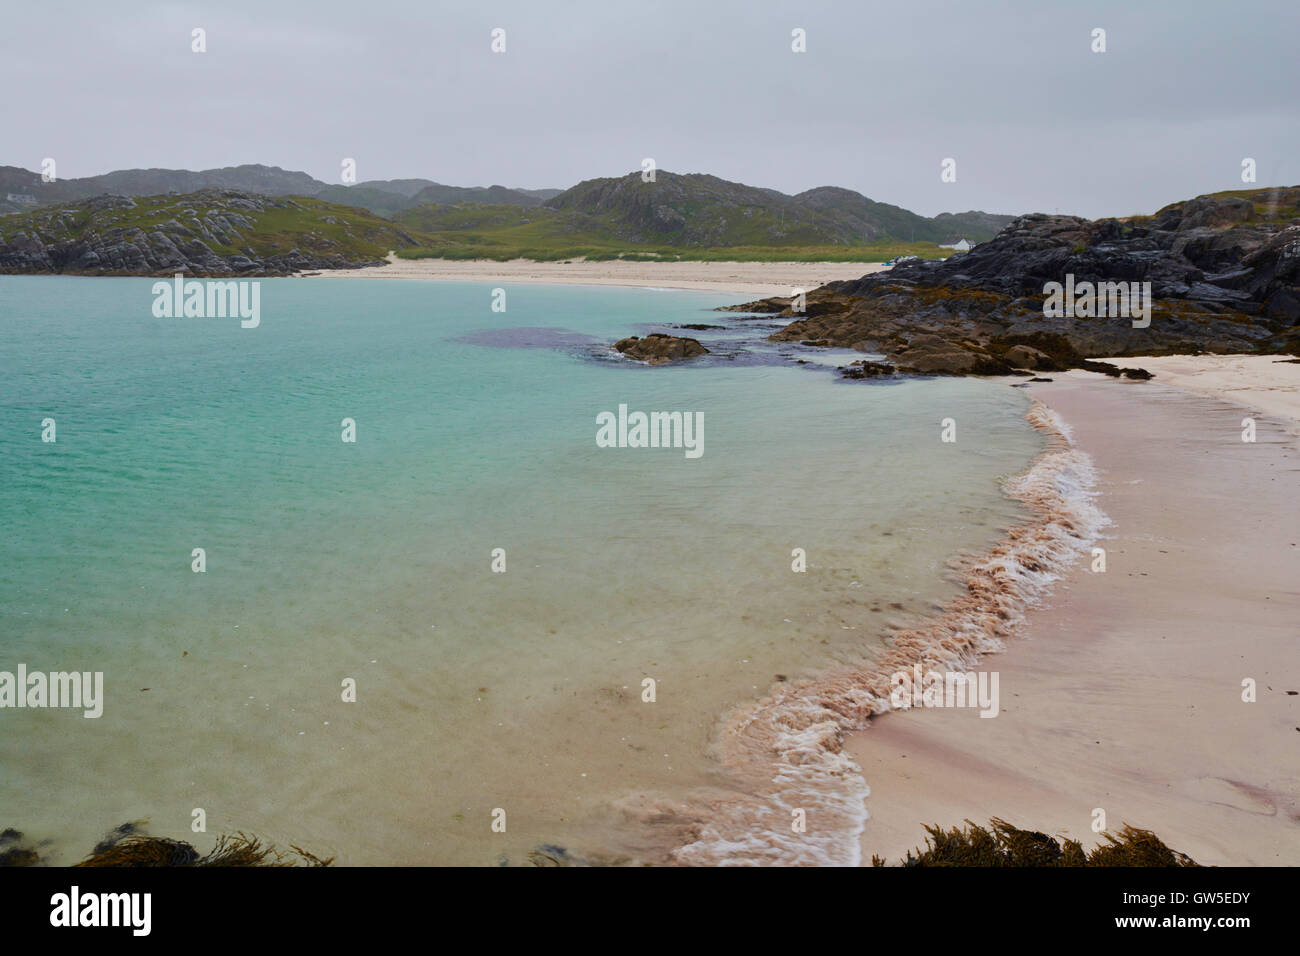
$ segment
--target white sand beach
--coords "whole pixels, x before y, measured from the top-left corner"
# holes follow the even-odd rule
[[[925,840],[922,824],[959,825],[998,816],[1014,824],[1094,844],[1093,813],[1100,808],[1112,833],[1126,823],[1151,831],[1204,865],[1300,865],[1300,612],[1300,523],[1296,399],[1300,367],[1265,357],[1181,357],[1115,360],[1151,369],[1159,378],[1144,384],[1073,371],[1032,387],[1033,395],[1061,414],[1099,471],[1099,504],[1113,522],[1100,543],[1107,553],[1106,573],[1095,573],[1081,561],[1041,607],[1030,612],[1021,638],[979,666],[1000,673],[1002,714],[986,720],[970,709],[930,709],[880,716],[845,744],[872,787],[862,845],[864,862],[879,854],[892,863]],[[1243,408],[1225,397],[1286,418],[1260,417],[1255,444],[1241,439]],[[1255,681],[1257,702],[1243,702],[1243,680]]]
[[[1300,362],[1289,361],[1295,357],[1280,355],[1206,355],[1181,355],[1106,359],[1121,366],[1145,368],[1155,374],[1157,382],[1244,405],[1256,412],[1293,423],[1289,428],[1297,434],[1296,422],[1300,422]]]
[[[791,295],[793,288],[807,291],[829,282],[853,279],[885,269],[883,262],[724,262],[689,261],[671,262],[589,261],[578,259],[566,262],[541,262],[520,259],[500,262],[490,260],[402,259],[390,254],[386,266],[299,274],[307,277],[428,280],[499,283],[541,283],[644,287],[733,293],[754,298]]]

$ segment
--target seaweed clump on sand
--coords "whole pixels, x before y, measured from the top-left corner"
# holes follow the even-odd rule
[[[220,835],[212,851],[202,857],[192,845],[185,842],[142,835],[132,835],[106,846],[102,844],[85,860],[76,865],[82,867],[290,867],[300,865],[315,867],[329,866],[334,858],[322,859],[292,844],[290,853],[285,853],[253,836],[238,832],[234,835]]]
[[[322,859],[292,844],[290,854],[243,832],[219,836],[213,850],[202,856],[190,843],[144,834],[141,823],[126,823],[116,828],[97,844],[86,859],[74,865],[80,867],[290,867],[294,866],[323,867],[333,863],[333,857]],[[20,832],[10,829],[0,833],[0,866],[35,866],[48,864],[48,860],[41,858],[36,849],[25,842]]]
[[[1118,837],[1109,833],[1102,834],[1107,842],[1086,853],[1078,841],[1065,839],[1062,843],[1044,833],[1020,829],[998,818],[992,818],[987,829],[966,819],[967,828],[944,829],[937,824],[924,827],[929,836],[925,848],[910,852],[900,865],[907,867],[1193,867],[1200,866],[1189,857],[1168,847],[1153,832],[1124,825]],[[888,865],[883,858],[873,855],[872,866]]]

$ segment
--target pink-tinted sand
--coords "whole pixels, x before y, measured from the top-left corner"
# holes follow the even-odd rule
[[[1091,455],[1098,473],[1099,504],[1113,522],[1098,545],[1106,550],[1106,572],[1096,573],[1081,558],[1042,605],[1032,610],[1004,653],[985,655],[978,668],[1000,673],[1001,714],[990,720],[972,709],[922,709],[876,716],[867,730],[849,735],[844,747],[872,788],[862,838],[863,863],[878,854],[893,862],[924,841],[923,824],[955,825],[999,816],[1018,826],[1096,843],[1092,827],[1098,809],[1113,832],[1124,823],[1153,830],[1171,846],[1206,864],[1300,864],[1300,694],[1300,648],[1300,456],[1293,420],[1271,419],[1219,398],[1161,384],[1114,381],[1079,371],[1031,387],[1071,428],[1077,447]],[[1242,442],[1242,418],[1256,418],[1256,442]],[[1256,702],[1243,702],[1243,680],[1256,682]]]

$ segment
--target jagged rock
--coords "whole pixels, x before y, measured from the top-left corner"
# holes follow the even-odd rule
[[[614,348],[626,356],[655,365],[692,358],[709,353],[708,349],[695,339],[672,336],[661,333],[653,333],[643,338],[635,336],[622,339],[615,343]]]
[[[1040,368],[1051,368],[1053,364],[1052,359],[1046,353],[1026,345],[1014,345],[1004,353],[1005,360],[1011,364],[1019,368],[1035,369]]]
[[[762,314],[779,313],[790,307],[792,300],[787,297],[776,297],[768,299],[758,300],[742,304],[716,307],[715,311]]]
[[[1148,380],[1156,376],[1147,370],[1138,368],[1122,368],[1110,363],[1086,360],[1081,362],[1079,367],[1089,371],[1098,372],[1116,378],[1123,376],[1131,379]]]
[[[873,362],[862,360],[841,368],[840,371],[843,377],[849,379],[859,379],[892,376],[896,371],[894,367],[886,363]]]

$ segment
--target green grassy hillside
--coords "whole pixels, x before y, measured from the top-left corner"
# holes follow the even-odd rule
[[[616,224],[600,217],[545,208],[466,204],[455,206],[424,206],[397,214],[394,223],[407,229],[413,237],[424,237],[419,247],[396,250],[402,258],[427,258],[555,261],[578,258],[594,259],[732,261],[884,261],[904,254],[939,259],[951,253],[930,242],[907,243],[885,238],[868,243],[793,244],[777,245],[678,246],[667,242],[642,242],[621,238]]]

